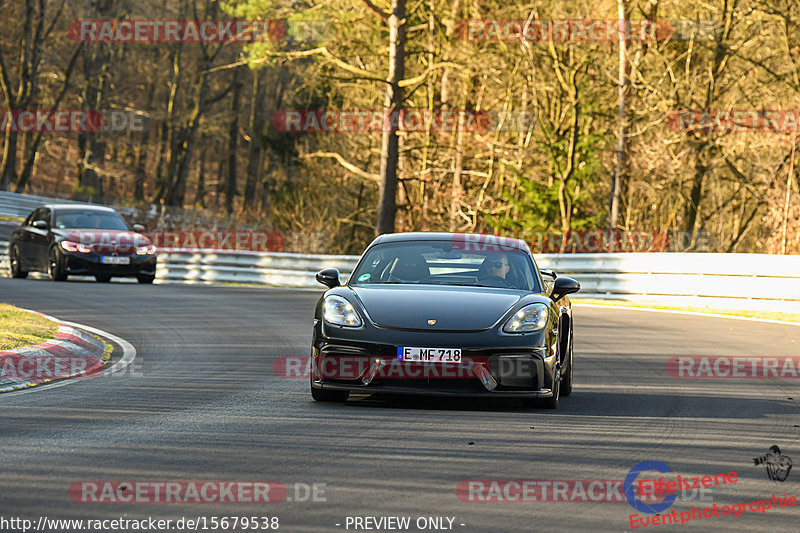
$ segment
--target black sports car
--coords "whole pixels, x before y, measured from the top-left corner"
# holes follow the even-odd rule
[[[516,239],[479,235],[443,233],[409,233],[380,235],[366,249],[346,285],[340,286],[338,269],[318,271],[316,279],[329,288],[317,302],[313,330],[311,392],[316,401],[346,401],[350,392],[365,394],[378,393],[521,398],[524,404],[556,409],[560,396],[571,394],[573,378],[572,310],[568,295],[581,289],[576,280],[539,270],[526,243]]]
[[[129,228],[126,222],[111,208],[86,204],[48,204],[35,209],[19,227],[13,231],[9,247],[11,275],[15,278],[25,278],[29,271],[47,272],[54,281],[65,281],[69,275],[92,275],[100,282],[107,282],[113,277],[136,277],[140,283],[152,283],[156,273],[156,248],[148,237]],[[139,231],[145,229],[138,225],[133,228]]]

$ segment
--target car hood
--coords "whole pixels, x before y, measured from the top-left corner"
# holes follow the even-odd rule
[[[402,286],[384,286],[379,288],[361,287],[353,287],[352,291],[360,301],[369,316],[377,326],[395,329],[466,331],[487,330],[500,320],[526,293],[507,289],[456,287],[439,287],[404,285]],[[436,323],[430,324],[433,319]]]
[[[147,236],[137,232],[120,230],[92,229],[70,230],[54,229],[52,232],[60,238],[57,240],[66,240],[87,245],[94,251],[98,253],[134,253],[137,247],[147,245],[151,245],[152,241]]]

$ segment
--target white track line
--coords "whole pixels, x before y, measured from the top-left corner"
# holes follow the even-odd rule
[[[133,363],[136,355],[136,351],[132,344],[121,338],[97,328],[92,327],[72,322],[63,321],[44,315],[48,318],[52,319],[59,323],[79,329],[85,330],[112,341],[119,345],[123,351],[123,357],[111,366],[102,370],[103,375],[107,373],[112,374],[118,372]],[[4,393],[0,394],[0,398],[9,396],[32,393],[68,385],[84,380],[67,378],[53,383],[35,385],[35,386],[17,391]]]
[[[609,305],[593,303],[582,303],[578,301],[572,301],[573,305],[577,307],[592,307],[608,309],[617,309],[639,311],[657,312],[673,314],[678,314],[699,316],[717,318],[722,318],[770,323],[783,325],[800,326],[800,323],[787,321],[740,316],[700,312],[650,308],[629,306]]]

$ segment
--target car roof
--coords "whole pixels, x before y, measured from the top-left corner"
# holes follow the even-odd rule
[[[45,207],[54,210],[73,210],[90,211],[107,213],[110,212],[117,213],[114,209],[109,207],[93,204],[71,203],[52,203],[39,206],[39,208]]]
[[[446,241],[450,240],[468,243],[473,242],[489,244],[493,243],[508,248],[516,248],[525,251],[529,251],[528,245],[522,240],[510,237],[491,235],[468,233],[432,232],[408,232],[404,233],[395,233],[383,234],[379,236],[372,242],[368,248],[380,243],[423,241]]]

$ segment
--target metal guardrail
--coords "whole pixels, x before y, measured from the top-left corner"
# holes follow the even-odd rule
[[[678,305],[800,313],[800,256],[784,256],[756,254],[628,253],[604,254],[539,254],[535,256],[538,264],[579,280],[582,287],[579,297],[587,298],[612,299]],[[315,280],[314,273],[323,268],[334,267],[340,270],[343,282],[348,278],[359,256],[342,256],[281,253],[161,252],[156,282],[205,284],[218,283],[240,283],[289,287],[322,288]],[[0,242],[0,268],[4,276],[8,275],[7,243]]]
[[[88,202],[79,202],[71,200],[48,197],[43,197],[25,194],[14,193],[5,191],[0,191],[0,215],[24,219],[35,209],[44,204],[58,203],[69,204],[84,204]],[[124,215],[135,214],[137,210],[130,208],[115,206],[113,208]],[[95,204],[98,205],[106,205],[104,204]]]
[[[537,256],[537,262],[562,274],[573,276],[581,282],[580,297],[611,299],[727,309],[744,309],[800,313],[800,256],[786,256],[759,254],[682,253],[619,253],[615,254],[549,254]]]
[[[10,276],[10,267],[8,253],[8,242],[0,242],[0,276],[5,277]]]
[[[343,281],[348,278],[360,256],[315,255],[284,253],[185,253],[166,252],[158,255],[157,280],[176,282],[203,283],[223,282],[230,283],[252,283],[277,286],[315,288],[323,288],[315,279],[316,272],[324,268],[339,268]]]

